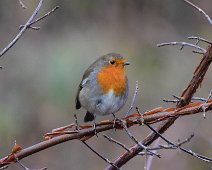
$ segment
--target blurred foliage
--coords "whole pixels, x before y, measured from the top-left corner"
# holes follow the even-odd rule
[[[73,114],[77,113],[80,124],[82,122],[85,110],[76,111],[74,107],[77,88],[84,71],[97,57],[110,52],[118,52],[125,56],[131,64],[126,70],[130,81],[130,93],[128,102],[123,110],[116,116],[121,117],[129,105],[135,86],[135,81],[139,80],[139,93],[137,97],[136,105],[143,111],[159,106],[170,107],[171,104],[162,103],[162,98],[171,98],[172,94],[179,95],[190,79],[195,66],[201,60],[201,55],[193,54],[188,47],[180,51],[178,47],[169,47],[157,48],[156,43],[171,41],[189,41],[185,38],[192,35],[201,36],[210,40],[212,39],[211,27],[202,15],[182,1],[168,0],[159,1],[155,0],[115,0],[94,0],[90,1],[82,0],[53,0],[44,2],[42,8],[39,12],[38,17],[44,14],[58,4],[61,9],[35,25],[41,27],[40,31],[28,30],[13,48],[1,58],[1,64],[4,68],[0,74],[1,81],[0,86],[0,116],[0,156],[2,157],[9,153],[15,140],[24,147],[29,146],[42,140],[42,135],[54,128],[68,124],[73,121]],[[79,142],[75,141],[46,150],[23,160],[26,165],[34,168],[46,166],[50,169],[103,169],[107,164],[98,158]],[[186,138],[195,131],[195,137],[186,147],[205,155],[211,156],[212,137],[210,124],[212,117],[210,113],[204,121],[201,115],[178,119],[175,124],[165,135],[173,141]],[[17,0],[0,0],[0,44],[1,50],[11,41],[18,32],[19,25],[24,24],[31,15],[39,0],[22,0],[27,7],[24,11]],[[209,165],[183,153],[175,151],[162,151],[162,159],[154,159],[152,169],[210,169]],[[120,148],[110,143],[100,136],[97,140],[92,138],[89,143],[101,153],[112,159],[124,151]],[[210,67],[203,84],[197,95],[201,97],[206,97],[211,89],[212,80],[211,78],[212,70]],[[139,157],[128,163],[123,169],[141,169],[144,165],[144,159]],[[105,132],[110,136],[118,140],[123,141],[129,146],[133,144],[123,132]],[[211,0],[191,1],[204,9],[212,17],[212,9]],[[139,139],[143,139],[149,132],[146,127],[137,127],[132,129]],[[12,169],[22,169],[17,165],[12,165]],[[109,117],[98,117],[98,121],[104,119],[113,118]],[[205,44],[200,44],[205,48]],[[171,165],[166,164],[171,161]]]

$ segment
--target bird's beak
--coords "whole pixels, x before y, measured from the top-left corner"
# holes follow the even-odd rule
[[[124,66],[129,65],[131,64],[128,62],[123,62],[123,64]]]

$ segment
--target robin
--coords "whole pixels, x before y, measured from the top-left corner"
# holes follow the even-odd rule
[[[130,64],[126,62],[124,58],[119,54],[115,53],[110,53],[103,56],[98,59],[92,64],[89,67],[85,72],[83,76],[82,80],[78,88],[78,91],[76,97],[76,109],[80,109],[81,106],[87,110],[87,112],[84,118],[84,122],[92,121],[95,120],[96,115],[105,115],[112,114],[115,118],[114,114],[121,109],[124,105],[127,99],[128,95],[128,81],[127,77],[125,73],[125,66]]]

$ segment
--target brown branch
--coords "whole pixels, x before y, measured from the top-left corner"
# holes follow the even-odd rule
[[[192,79],[187,87],[183,92],[181,96],[183,98],[177,105],[177,107],[181,107],[187,105],[190,101],[193,95],[196,91],[199,86],[200,88],[200,86],[207,71],[212,61],[212,45],[209,45],[205,54],[204,54],[202,59],[200,63],[196,68],[194,72],[193,78]]]
[[[16,153],[10,154],[4,158],[0,159],[0,168],[5,166],[16,161],[15,157],[19,160],[20,160],[28,156],[38,152],[54,146],[64,142],[76,139],[84,141],[87,140],[95,135],[95,129],[91,128],[93,127],[89,125],[80,125],[81,129],[77,131],[76,130],[72,131],[62,132],[62,131],[54,136],[56,134],[47,134],[51,138],[50,139],[39,143],[21,150]],[[201,104],[202,103],[191,104],[186,107],[174,110],[171,108],[163,110],[160,112],[151,113],[153,112],[151,111],[142,114],[136,113],[130,115],[126,118],[121,119],[125,122],[125,123],[127,127],[129,127],[135,125],[139,125],[145,123],[149,123],[149,124],[162,121],[162,120],[166,120],[170,118],[175,118],[181,116],[189,115],[199,113],[203,111],[202,108],[203,104],[204,104],[205,110],[206,112],[210,110],[212,110],[212,100],[209,100],[208,103],[205,103]],[[103,121],[96,125],[96,132],[98,133],[112,129],[114,125],[114,121]],[[134,145],[138,147],[133,147],[129,149],[130,151],[131,152],[126,151],[128,152],[130,157],[132,157],[132,153],[137,154],[143,150],[143,148],[139,145]],[[122,123],[118,120],[115,123],[115,128],[119,129],[123,129]],[[152,142],[147,140],[148,138],[143,142],[142,143],[143,145],[147,146]],[[120,163],[119,165],[115,160],[114,164],[115,166],[120,167]],[[123,161],[128,161],[129,157],[124,157]],[[155,110],[157,109],[152,109]]]
[[[176,107],[179,108],[187,105],[190,101],[197,89],[201,84],[210,64],[211,64],[212,58],[212,45],[209,45],[199,65],[197,66],[192,79],[185,90],[182,93],[180,102],[178,102]],[[125,163],[134,157],[140,152],[144,149],[137,144],[130,148],[131,153],[127,152],[126,152],[117,158],[115,159],[114,164],[119,167],[123,166]],[[156,128],[157,133],[163,134],[174,122],[178,117],[180,115],[177,115],[165,120]],[[146,146],[150,145],[154,141],[159,137],[156,133],[152,132],[144,139],[141,143]],[[110,170],[114,169],[113,167],[109,166],[105,169]],[[202,111],[204,107],[201,106],[200,109],[196,108],[197,110],[201,109]]]

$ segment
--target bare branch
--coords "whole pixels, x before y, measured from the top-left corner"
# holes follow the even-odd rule
[[[201,51],[197,51],[202,54],[203,54],[207,51],[205,49],[193,44],[185,42],[169,42],[165,43],[157,44],[157,47],[159,47],[171,45],[180,45],[181,46],[180,50],[181,50],[186,46],[198,49],[199,50]]]
[[[123,144],[124,143],[119,142],[116,140],[104,134],[102,135],[111,142],[112,142],[120,146],[129,152],[131,151]]]
[[[189,137],[184,140],[180,142],[180,140],[177,141],[179,141],[177,145],[180,146],[191,141],[191,140],[194,136],[194,134],[191,134]]]
[[[19,0],[19,3],[23,9],[26,9],[27,8],[22,1],[23,0]]]
[[[132,109],[134,105],[135,101],[138,91],[138,79],[136,82],[136,85],[133,97],[130,107],[126,113],[125,116],[126,118],[127,116],[130,112]]]
[[[212,21],[208,14],[205,12],[203,11],[205,10],[203,10],[189,1],[187,0],[183,0],[190,5],[201,13],[203,14],[210,24],[212,24]]]
[[[152,164],[153,159],[154,157],[153,156],[149,156],[148,158],[147,156],[146,169],[146,170],[150,170],[150,168]],[[160,138],[159,138],[154,142],[154,146],[153,147],[157,146],[159,144],[160,140]],[[153,150],[153,153],[156,153],[157,151],[158,150]]]
[[[19,159],[15,157],[16,162],[25,170],[46,170],[47,168],[46,167],[39,169],[31,169],[27,167],[22,163],[18,160]]]
[[[1,57],[15,44],[20,38],[27,29],[27,28],[30,24],[31,22],[37,14],[40,9],[42,5],[44,0],[40,0],[37,7],[36,8],[32,15],[28,20],[24,26],[12,41],[0,52],[0,57]]]
[[[212,44],[212,42],[203,38],[199,37],[191,36],[192,37],[188,37],[188,39],[194,39],[198,41],[194,44],[198,44],[200,41],[210,44]]]
[[[0,170],[4,170],[8,168],[10,166],[7,165],[2,167],[1,166]]]
[[[65,126],[61,129],[68,127],[68,126],[74,128],[74,130],[69,132],[70,131],[65,131],[63,132],[59,130],[60,131],[53,132],[58,134],[52,136],[52,133],[50,133],[51,138],[45,138],[46,140],[37,144],[34,145],[21,150],[15,154],[9,155],[1,159],[0,160],[0,168],[9,164],[13,162],[15,162],[15,160],[14,156],[15,156],[20,160],[30,155],[46,149],[64,142],[76,139],[85,140],[87,140],[95,135],[95,131],[98,133],[109,130],[114,128],[113,126],[114,122],[112,121],[103,121],[96,125],[96,130],[90,125],[84,125],[78,126],[82,128],[77,131],[76,131],[74,126],[72,126],[73,124],[66,126]],[[150,111],[142,114],[136,113],[130,115],[126,118],[122,118],[125,123],[127,127],[144,123],[153,123],[161,121],[166,119],[169,120],[169,118],[175,118],[181,116],[199,113],[202,112],[202,106],[203,104],[199,103],[193,103],[186,107],[175,110],[169,108],[163,110],[165,111],[153,113]],[[133,148],[133,146],[130,150],[130,154],[132,156],[131,154],[137,154],[143,150],[144,149],[140,145],[140,144],[136,146],[138,147]],[[206,112],[210,110],[212,110],[212,100],[209,100],[208,103],[204,104],[205,108]],[[123,125],[120,121],[116,121],[115,124],[115,128],[118,129],[123,129]],[[150,144],[146,142],[142,142],[142,144],[148,145]],[[132,150],[136,148],[138,149],[136,150]],[[125,161],[128,159],[124,159]],[[153,114],[147,114],[149,113]],[[127,153],[129,153],[128,150]],[[60,129],[62,128],[57,128]]]
[[[32,25],[47,17],[58,9],[59,9],[59,6],[54,7],[51,11],[50,11],[41,17],[32,22],[31,21],[29,25],[28,26],[28,27],[36,30],[40,29],[40,27],[32,27]],[[19,30],[21,30],[24,26],[25,25],[20,25]]]
[[[96,151],[89,145],[84,141],[82,141],[89,149],[102,159],[106,162],[112,166],[117,170],[120,170],[117,166],[112,163],[108,158],[106,158]]]
[[[149,151],[148,147],[147,147],[138,141],[133,135],[127,127],[124,121],[120,121],[122,122],[122,126],[123,128],[131,139],[137,144],[144,149],[147,154],[148,152],[159,157],[161,157],[159,155],[150,151]]]
[[[171,145],[171,148],[174,148],[179,149],[184,152],[191,155],[192,156],[196,157],[197,158],[206,162],[210,162],[210,163],[212,162],[212,158],[209,158],[205,156],[200,155],[190,150],[184,149],[186,148],[181,147],[182,144],[181,143],[177,145],[178,144],[175,144],[166,138],[164,137],[153,128],[149,125],[147,124],[146,124],[150,129],[166,142],[170,145]],[[183,143],[190,141],[190,140],[193,136],[189,138],[185,141]]]

